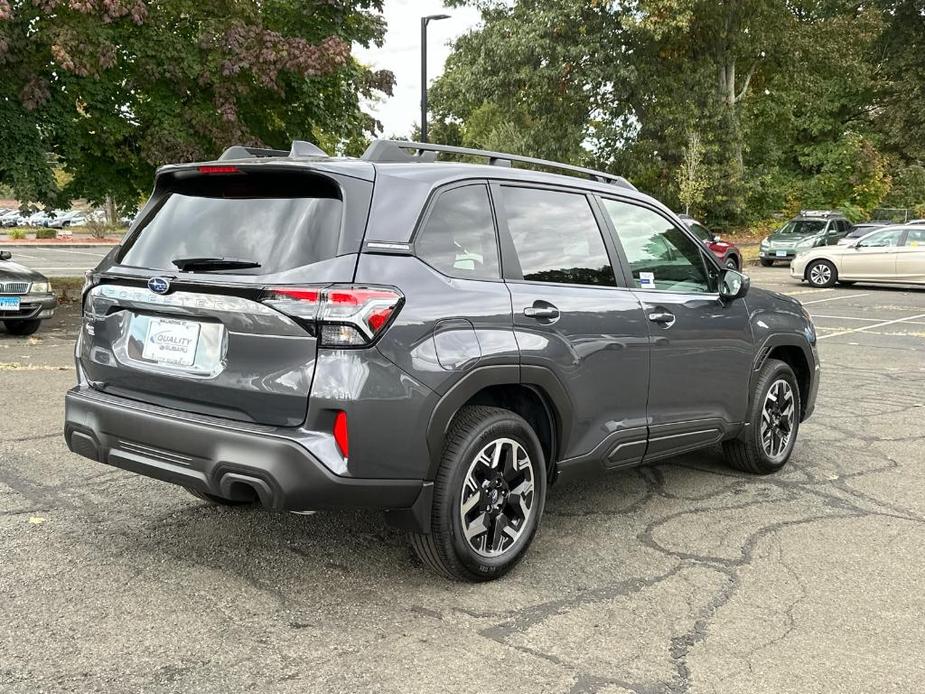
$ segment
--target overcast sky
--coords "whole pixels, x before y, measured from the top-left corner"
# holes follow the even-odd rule
[[[368,109],[383,123],[385,136],[409,136],[413,127],[420,122],[420,16],[445,13],[451,15],[450,19],[430,22],[428,29],[428,74],[431,82],[442,73],[445,61],[450,51],[449,42],[476,26],[479,20],[479,12],[472,8],[446,9],[441,0],[386,0],[384,12],[388,30],[383,47],[366,49],[355,45],[354,53],[358,60],[376,69],[390,69],[396,76],[394,95],[381,103],[368,105]]]

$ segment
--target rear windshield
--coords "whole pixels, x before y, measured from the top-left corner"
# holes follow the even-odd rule
[[[133,236],[119,261],[122,265],[177,271],[173,260],[195,258],[225,258],[259,263],[259,267],[221,271],[237,274],[271,274],[329,259],[337,254],[343,208],[337,187],[332,181],[317,176],[237,175],[204,176],[178,183],[177,190],[166,193],[153,214]]]

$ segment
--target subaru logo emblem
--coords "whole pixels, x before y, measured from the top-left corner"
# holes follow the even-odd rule
[[[152,292],[159,294],[166,294],[170,288],[170,283],[168,279],[161,277],[153,277],[148,280],[147,285]]]

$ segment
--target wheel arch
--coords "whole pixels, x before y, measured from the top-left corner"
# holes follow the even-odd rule
[[[462,408],[469,405],[486,405],[507,409],[523,417],[533,428],[543,448],[550,483],[554,479],[556,462],[567,438],[572,409],[565,389],[552,373],[541,367],[522,367],[512,365],[480,367],[470,372],[452,387],[438,402],[429,421],[426,439],[430,460],[426,479],[433,479],[441,460],[444,441],[455,417]]]
[[[794,340],[782,336],[769,338],[759,352],[753,370],[750,384],[749,407],[750,412],[755,392],[755,387],[760,371],[768,359],[776,359],[787,363],[791,368],[796,376],[800,399],[800,421],[805,421],[812,385],[814,359],[807,352],[807,347]]]
[[[819,261],[825,261],[831,265],[835,273],[835,279],[837,280],[840,274],[840,270],[838,264],[829,256],[825,255],[821,255],[813,258],[806,262],[803,272],[803,279],[808,281],[810,268]]]

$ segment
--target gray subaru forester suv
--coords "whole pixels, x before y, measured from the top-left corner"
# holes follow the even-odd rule
[[[258,503],[275,510],[381,509],[391,525],[406,530],[422,563],[450,578],[477,581],[500,577],[522,558],[538,530],[548,488],[556,480],[646,463],[720,443],[732,467],[752,473],[771,473],[786,465],[801,423],[813,412],[819,371],[814,325],[797,300],[749,287],[747,276],[721,266],[671,211],[617,176],[501,153],[386,140],[374,142],[361,159],[331,158],[309,143],[295,142],[290,152],[232,147],[216,162],[161,167],[152,196],[123,242],[88,277],[76,353],[78,384],[67,394],[65,436],[70,450],[91,459],[183,486],[197,497],[218,504]],[[487,160],[484,165],[444,160],[448,156]]]

